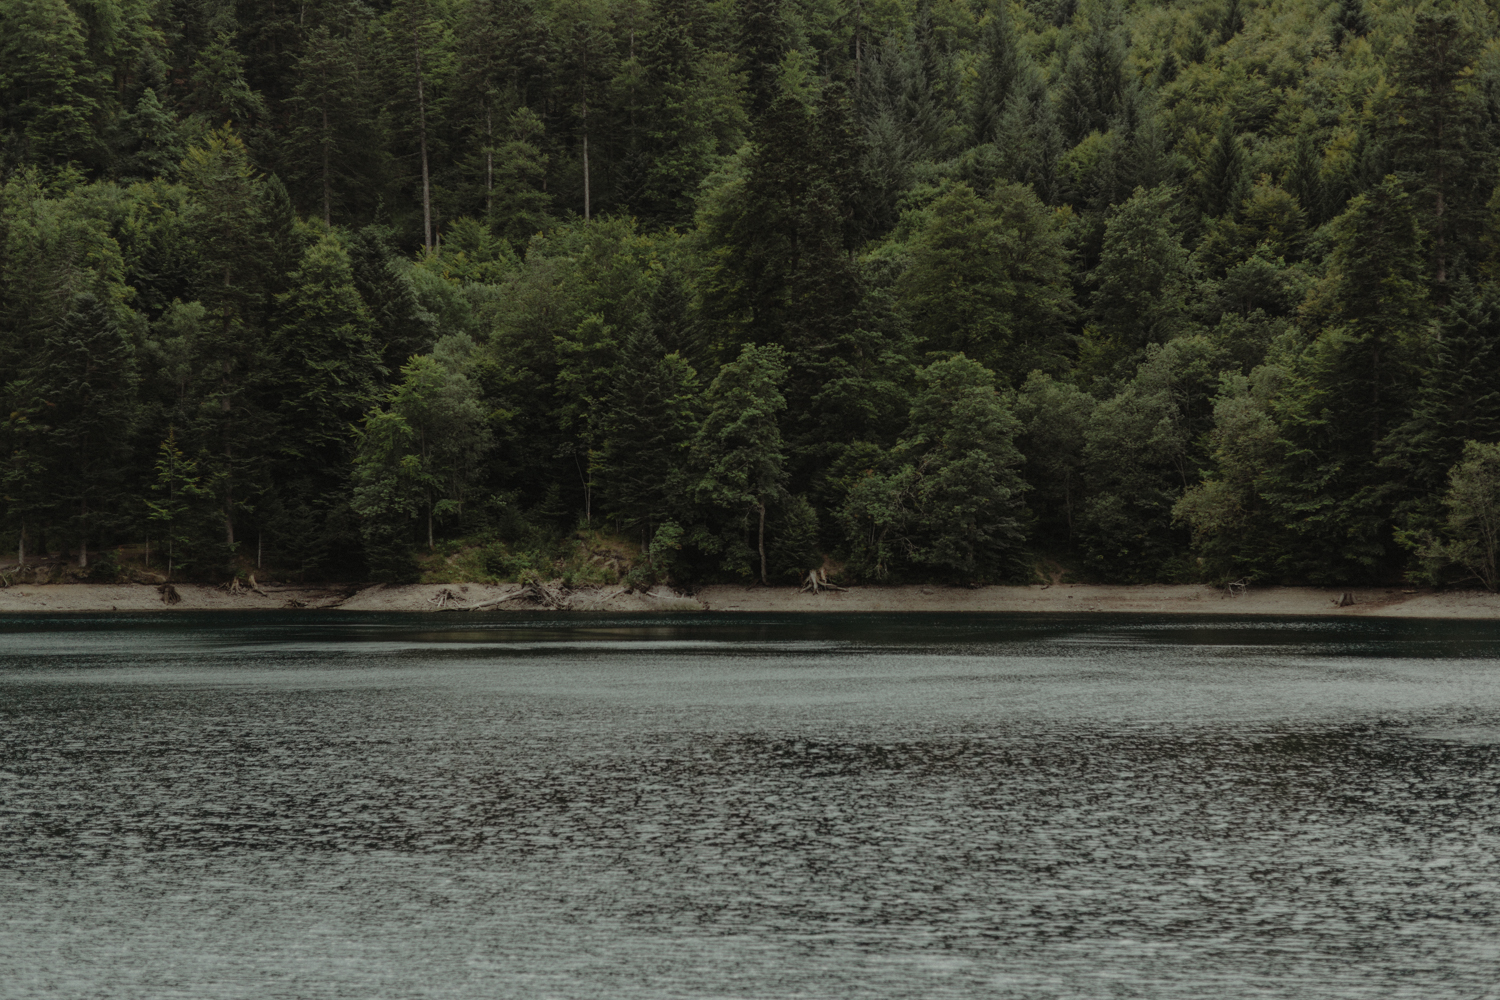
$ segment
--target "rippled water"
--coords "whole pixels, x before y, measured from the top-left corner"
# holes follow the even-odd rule
[[[1130,997],[1500,998],[1500,625],[1442,622],[1031,616],[539,617],[281,615],[0,618],[0,996],[145,998]]]

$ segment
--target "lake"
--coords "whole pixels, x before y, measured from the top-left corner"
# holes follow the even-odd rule
[[[984,615],[613,616],[166,613],[0,618],[0,997],[11,998],[1086,998],[1500,998],[1500,623],[1406,620]]]

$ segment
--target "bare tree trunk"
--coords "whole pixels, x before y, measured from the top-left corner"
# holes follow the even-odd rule
[[[144,563],[145,567],[149,569],[150,563],[150,540],[148,536],[145,541],[145,554]]]
[[[87,529],[87,506],[85,501],[81,504],[80,515],[80,533],[78,566],[82,569],[88,566]]]
[[[766,562],[765,535],[766,509],[763,502],[758,505],[759,515],[759,535],[758,544],[760,560],[761,579],[762,585],[768,585],[768,579]]]
[[[433,528],[433,506],[429,501],[427,519],[427,529],[429,552],[434,551],[435,547]]]
[[[21,524],[18,543],[18,562],[20,567],[24,568],[26,564],[26,526]]]
[[[583,92],[583,114],[582,159],[584,187],[584,215],[585,221],[589,221],[591,208],[590,195],[590,174],[588,148],[588,115],[586,88]]]
[[[330,133],[326,103],[322,110],[323,132],[322,155],[322,175],[323,209],[325,228],[331,228],[330,138]]]
[[[224,519],[227,544],[232,548],[235,542],[234,534],[233,511],[232,447],[228,439],[228,423],[226,419],[225,432],[225,496]],[[230,395],[228,391],[227,377],[230,370],[230,363],[226,360],[223,365],[225,394],[221,397],[221,413],[229,414],[232,408]]]
[[[426,124],[425,120],[425,100],[419,38],[416,28],[413,27],[412,34],[414,49],[419,120],[419,133],[422,175],[424,224],[424,247],[430,253],[433,249],[431,211],[430,182]]]

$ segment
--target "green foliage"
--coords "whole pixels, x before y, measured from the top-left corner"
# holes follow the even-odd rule
[[[963,353],[1012,380],[1035,368],[1058,371],[1065,366],[1072,299],[1059,216],[1043,207],[1029,188],[1001,182],[983,199],[962,183],[928,207],[925,224],[909,245],[910,265],[900,283],[901,304],[928,350]]]
[[[213,490],[204,483],[196,461],[187,458],[177,444],[175,429],[169,429],[168,437],[160,443],[155,467],[156,478],[151,487],[153,497],[145,501],[147,522],[158,532],[159,543],[165,542],[167,562],[167,580],[171,580],[176,570],[191,568],[200,554],[194,547],[207,536],[203,523],[212,518]]]
[[[1494,356],[1500,241],[1497,21],[1483,4],[1141,4],[656,0],[319,0],[297,6],[0,0],[0,532],[30,549],[87,554],[153,536],[177,572],[206,576],[255,567],[265,576],[495,579],[564,572],[575,581],[791,580],[831,556],[861,579],[1001,580],[1044,557],[1083,577],[1114,580],[1257,579],[1336,583],[1473,577],[1476,520],[1455,520],[1450,469],[1478,482],[1464,447],[1500,440],[1500,362]]]
[[[694,465],[701,471],[693,488],[694,499],[710,511],[710,527],[694,536],[700,547],[721,557],[722,569],[747,576],[751,575],[751,551],[758,553],[760,582],[769,583],[765,533],[768,507],[788,502],[785,448],[777,421],[786,404],[780,388],[788,373],[784,352],[777,345],[746,345],[735,361],[723,367],[707,391],[705,413],[692,446]],[[749,518],[753,513],[757,520],[755,550],[749,546]]]
[[[1419,575],[1432,582],[1443,582],[1451,578],[1453,569],[1460,570],[1459,580],[1476,580],[1490,591],[1500,589],[1500,444],[1469,441],[1465,445],[1462,460],[1448,472],[1449,487],[1442,499],[1447,515],[1442,538],[1436,538],[1427,533],[1403,539],[1416,550],[1420,561]]]
[[[1189,301],[1194,279],[1192,264],[1174,217],[1180,194],[1174,189],[1164,186],[1148,190],[1139,187],[1107,220],[1099,262],[1091,277],[1097,288],[1092,310],[1105,356],[1110,359],[1132,359],[1149,344],[1159,344],[1191,330],[1192,322]]]
[[[1021,496],[1027,487],[1015,470],[1023,460],[1013,441],[1020,427],[995,390],[993,372],[963,355],[934,363],[918,373],[919,388],[912,404],[909,431],[881,462],[854,483],[839,513],[850,552],[849,568],[862,577],[880,579],[893,571],[920,566],[960,583],[993,580],[1005,575],[1008,559],[1025,536],[1025,516]]]

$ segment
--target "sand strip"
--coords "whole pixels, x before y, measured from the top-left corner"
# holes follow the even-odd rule
[[[1339,607],[1340,590],[1302,587],[1253,588],[1239,597],[1202,585],[1060,585],[1053,586],[958,588],[935,586],[855,587],[846,592],[803,593],[792,587],[708,586],[688,597],[661,586],[645,594],[616,587],[590,588],[563,594],[562,607],[570,611],[613,611],[634,613],[704,610],[719,612],[1022,612],[1370,616],[1500,620],[1500,595],[1469,591],[1412,591],[1395,588],[1352,589],[1353,605]],[[309,586],[265,585],[262,592],[233,593],[208,585],[177,584],[180,603],[166,604],[156,586],[141,584],[22,584],[0,589],[0,613],[72,612],[277,610],[287,608],[374,611],[462,611],[473,604],[492,604],[482,613],[538,610],[534,602],[521,598],[492,603],[519,594],[518,585],[445,584]]]

